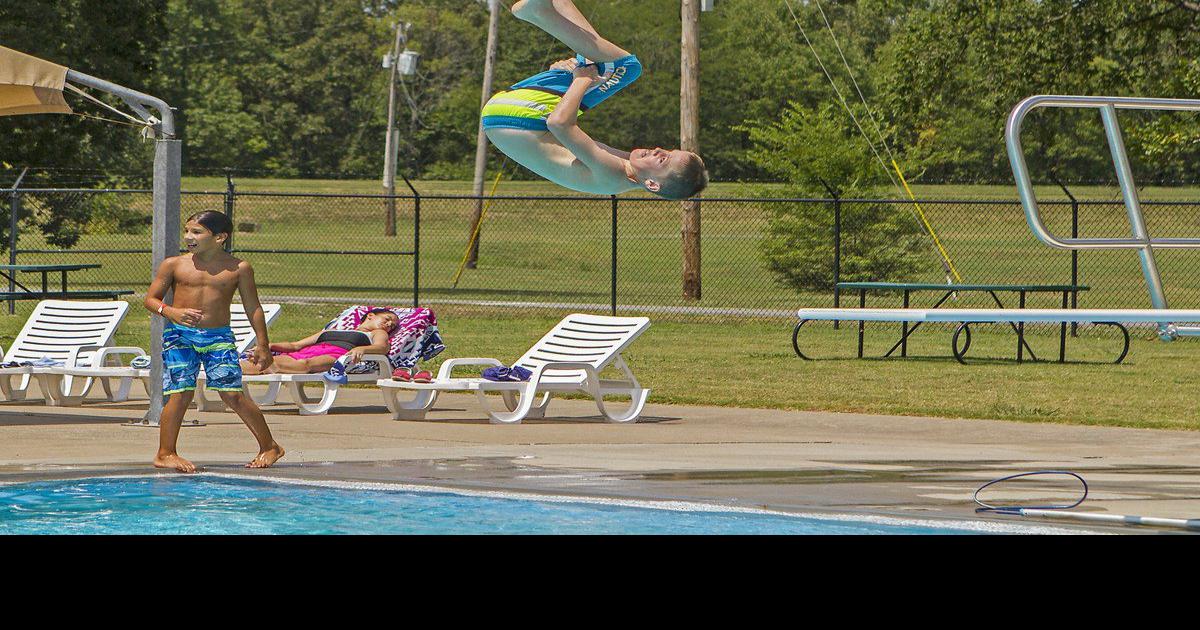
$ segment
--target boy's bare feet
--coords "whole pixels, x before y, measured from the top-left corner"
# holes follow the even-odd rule
[[[181,472],[192,473],[196,471],[196,466],[191,462],[183,458],[177,454],[170,454],[168,455],[156,455],[153,461],[153,465],[157,468],[170,468]]]
[[[244,467],[251,468],[266,468],[271,466],[285,455],[284,449],[276,443],[273,447],[263,450],[251,461]]]

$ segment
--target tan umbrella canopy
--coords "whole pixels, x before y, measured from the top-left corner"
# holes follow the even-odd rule
[[[65,67],[4,47],[0,45],[0,116],[25,114],[52,113],[71,114],[72,110],[65,101],[62,92],[68,71]]]

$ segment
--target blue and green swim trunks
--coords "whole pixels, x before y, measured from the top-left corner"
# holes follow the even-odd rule
[[[508,128],[542,131],[547,131],[546,120],[558,104],[573,80],[573,73],[563,70],[547,70],[518,83],[492,97],[481,112],[483,129]],[[634,54],[614,61],[595,63],[598,73],[602,79],[585,94],[581,102],[580,113],[585,112],[634,82],[642,73],[642,65]],[[578,54],[575,58],[581,66],[589,62]]]
[[[242,391],[242,375],[234,336],[231,327],[207,328],[195,328],[167,322],[163,334],[163,394],[170,394],[184,391],[195,390],[198,373],[202,363],[206,374],[207,389],[218,391]]]

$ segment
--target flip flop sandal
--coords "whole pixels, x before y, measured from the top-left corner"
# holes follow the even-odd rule
[[[432,383],[432,374],[428,371],[420,371],[412,376],[412,382],[419,383]]]
[[[392,378],[399,381],[404,382],[410,382],[414,379],[409,369],[399,368],[392,372]]]

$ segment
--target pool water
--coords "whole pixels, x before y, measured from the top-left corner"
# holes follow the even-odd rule
[[[728,511],[712,506],[686,505],[689,509],[661,509],[634,502],[553,498],[531,499],[496,493],[468,493],[396,489],[376,484],[345,484],[341,487],[267,481],[206,474],[188,477],[110,477],[0,485],[0,533],[5,534],[950,534],[979,533],[988,529],[945,528],[923,523],[884,519],[866,520],[811,518],[756,511]]]

